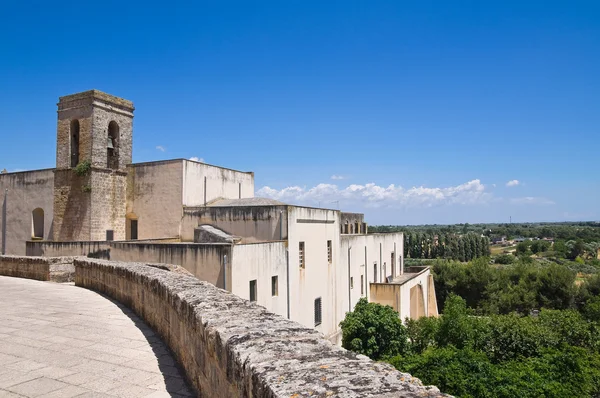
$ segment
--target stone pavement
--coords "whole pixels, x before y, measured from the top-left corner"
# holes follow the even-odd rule
[[[188,397],[193,395],[165,345],[142,320],[127,308],[94,292],[77,287],[72,284],[59,284],[0,276],[0,397],[80,397],[132,397]]]

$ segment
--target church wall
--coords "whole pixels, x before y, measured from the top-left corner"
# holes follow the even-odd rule
[[[233,207],[190,207],[184,208],[181,237],[183,241],[193,241],[194,235],[194,230],[198,225],[207,224],[220,228],[230,234],[243,238],[243,242],[247,243],[287,239],[287,206],[235,206]]]
[[[125,240],[126,216],[126,173],[121,172],[105,170],[94,170],[91,175],[91,216],[90,241],[103,241],[107,239],[107,230],[113,230],[113,240]]]
[[[218,287],[223,287],[223,262],[225,254],[231,259],[231,244],[221,244],[165,243],[123,242],[111,242],[110,247],[110,259],[114,261],[129,261],[134,262],[157,263],[180,265],[199,279],[213,284]]]
[[[234,199],[254,197],[254,174],[250,172],[242,172],[188,160],[183,160],[183,191],[182,202],[184,206],[202,206],[211,201],[220,198]],[[205,195],[205,178],[206,180],[206,198]]]
[[[43,239],[52,239],[53,203],[54,169],[0,174],[0,241],[1,241],[3,217],[1,209],[4,202],[4,195],[7,188],[6,237],[6,254],[25,255],[26,251],[26,241],[31,240],[33,233],[33,210],[40,207],[43,211]]]
[[[89,189],[91,179],[90,175],[79,176],[71,169],[56,169],[54,173],[54,198],[53,202],[54,220],[53,235],[51,239],[55,241],[65,241],[90,240],[91,216],[91,202]]]
[[[128,167],[127,186],[127,202],[126,215],[128,219],[138,219],[138,239],[145,239],[175,237],[180,235],[180,226],[182,215],[182,160],[166,161],[134,164]]]

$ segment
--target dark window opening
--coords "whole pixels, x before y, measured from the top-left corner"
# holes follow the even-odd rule
[[[321,325],[322,321],[322,310],[321,297],[318,298],[314,300],[314,318],[315,326]]]
[[[353,289],[353,277],[351,277],[350,280],[350,288]]]
[[[299,242],[299,264],[300,268],[305,268],[305,242]]]
[[[272,288],[272,296],[278,296],[278,276],[272,276],[271,286]]]
[[[329,240],[327,242],[327,255],[328,261],[331,265],[332,261],[332,242],[333,241]]]
[[[43,239],[44,233],[44,212],[42,208],[37,208],[32,211],[32,237],[38,239]]]
[[[365,294],[364,293],[364,277],[365,276],[361,275],[361,295]]]
[[[251,280],[249,283],[250,292],[249,293],[250,301],[253,302],[257,301],[257,281],[255,280]]]
[[[374,262],[374,283],[377,283],[377,276],[378,272],[376,271],[378,271],[377,262]]]
[[[138,220],[130,220],[130,239],[133,240],[137,240],[138,238]]]
[[[76,167],[79,163],[79,147],[80,125],[78,119],[71,120],[70,129],[70,135],[71,139],[70,142],[71,146],[70,150],[71,162],[71,168]]]
[[[115,121],[111,121],[108,126],[107,152],[107,168],[114,169],[119,169],[119,126]]]
[[[113,241],[114,239],[114,231],[112,230],[106,230],[106,241]]]

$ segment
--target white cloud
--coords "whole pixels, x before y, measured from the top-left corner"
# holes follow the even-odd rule
[[[346,179],[346,177],[339,175],[332,175],[330,178],[333,180],[342,180]]]
[[[553,205],[556,203],[555,202],[549,199],[541,197],[523,197],[519,198],[512,198],[508,200],[512,204],[521,205],[525,204],[544,205]]]
[[[156,146],[156,149],[162,152],[165,152],[166,150],[166,148],[162,146],[158,145],[160,146]]]
[[[204,163],[204,159],[202,158],[198,158],[200,157],[193,156],[188,159],[192,161]]]
[[[522,185],[520,181],[515,179],[516,180],[511,180],[506,183],[507,188],[508,187],[512,187],[520,185]]]
[[[358,203],[368,207],[428,207],[455,204],[475,204],[488,203],[493,196],[485,191],[485,187],[480,180],[476,179],[456,186],[442,188],[414,187],[408,189],[392,184],[386,187],[382,187],[372,183],[364,185],[352,184],[344,188],[340,188],[336,185],[322,183],[310,188],[295,186],[277,190],[267,186],[257,190],[257,196],[263,196],[287,202],[292,202],[304,204],[323,202],[343,201],[345,203]]]

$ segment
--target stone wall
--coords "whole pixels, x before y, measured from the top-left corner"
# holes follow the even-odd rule
[[[334,346],[325,340],[320,333],[267,311],[262,307],[194,278],[135,263],[122,263],[78,258],[74,261],[76,269],[75,284],[106,294],[131,308],[158,332],[174,353],[200,397],[242,397],[265,398],[318,396],[323,397],[445,397],[436,387],[423,387],[418,379],[397,371],[390,365],[374,362],[367,358]]]
[[[52,240],[57,241],[73,241],[78,240],[85,241],[90,239],[91,219],[91,194],[85,188],[90,186],[90,176],[79,176],[71,169],[56,169],[54,176],[54,196],[53,200],[54,214],[54,227]]]
[[[91,225],[90,236],[87,240],[93,240],[102,241],[107,239],[106,230],[113,230],[113,240],[126,240],[126,196],[127,174],[119,171],[103,170],[97,170],[93,169],[91,176],[91,183],[92,191],[90,192],[92,208],[91,211]]]
[[[88,256],[94,258],[99,258],[110,259],[110,246],[109,242],[103,241],[87,241],[65,242],[41,241],[28,241],[26,244],[26,255],[29,256],[52,257],[67,256]]]
[[[72,282],[74,279],[74,272],[73,257],[46,258],[40,257],[0,256],[0,275],[32,279],[43,281],[61,282]]]
[[[0,174],[0,246],[3,233],[2,224],[6,222],[6,254],[25,255],[25,241],[32,239],[33,235],[33,210],[38,209],[43,209],[43,238],[48,239],[52,237],[53,231],[53,187],[54,173],[52,169]],[[6,220],[3,220],[2,206],[6,195]]]

